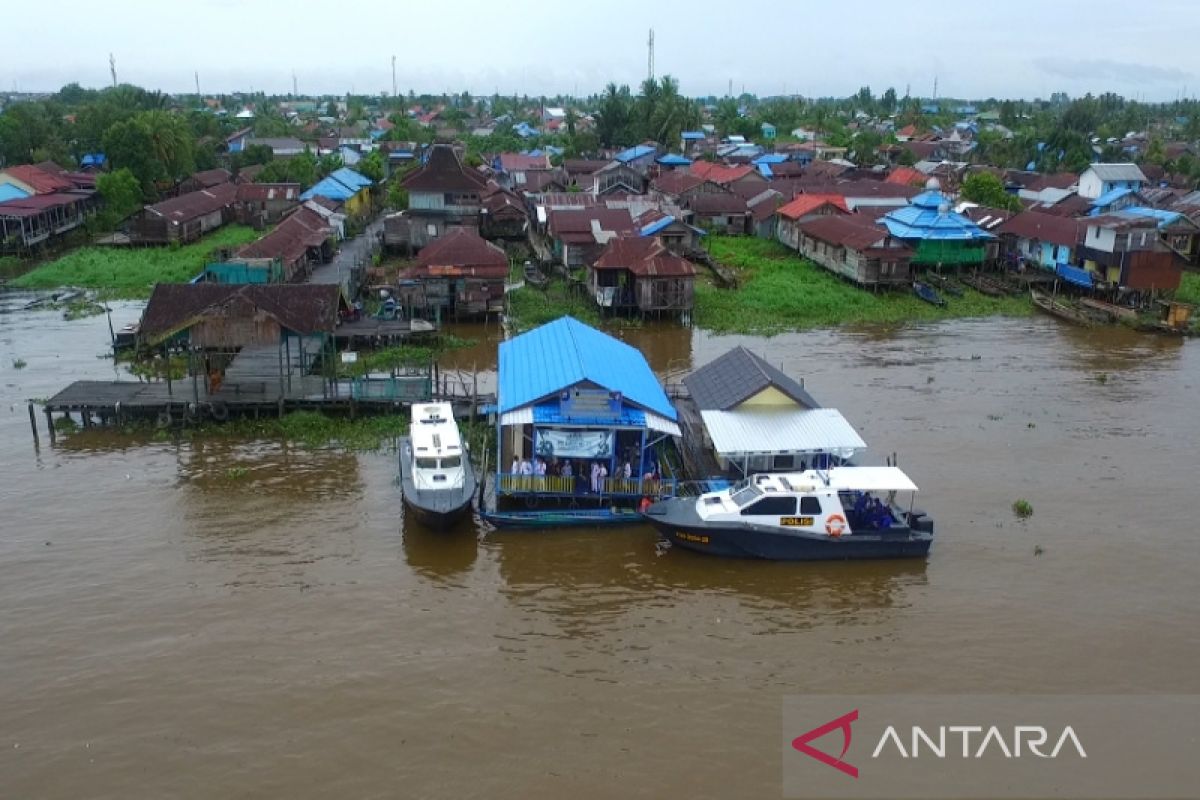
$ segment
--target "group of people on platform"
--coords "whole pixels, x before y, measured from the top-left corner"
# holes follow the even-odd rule
[[[554,458],[551,464],[539,456],[532,460],[514,455],[509,474],[532,478],[545,477],[567,478],[573,493],[580,494],[589,492],[599,494],[605,492],[605,481],[610,478],[625,480],[636,480],[638,476],[633,467],[631,458],[627,458],[615,466],[610,476],[608,463],[598,460],[591,461],[589,466],[587,461],[582,459],[571,460]],[[649,462],[641,476],[643,481],[656,481],[659,477],[656,465]],[[531,488],[537,486],[531,482]]]

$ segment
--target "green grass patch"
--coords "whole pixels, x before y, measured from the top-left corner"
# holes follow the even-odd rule
[[[21,288],[42,289],[69,286],[105,290],[105,296],[134,299],[148,297],[155,283],[184,283],[202,271],[215,249],[240,246],[256,239],[263,234],[247,226],[229,225],[192,244],[180,247],[142,248],[82,247],[45,264],[14,280],[11,285]]]
[[[0,278],[6,279],[15,277],[21,274],[28,266],[29,263],[15,256],[4,256],[0,258]]]
[[[594,300],[585,294],[572,293],[566,282],[561,280],[552,280],[544,291],[528,286],[509,293],[509,320],[517,332],[522,332],[553,321],[568,314],[587,324],[595,326],[600,325],[600,314]]]
[[[1176,291],[1175,298],[1180,301],[1192,304],[1200,305],[1200,273],[1184,272],[1182,276],[1182,280],[1180,288]]]
[[[722,333],[771,334],[811,328],[849,324],[890,324],[928,320],[999,315],[1024,316],[1032,312],[1028,298],[992,298],[967,288],[962,298],[949,298],[947,307],[937,308],[904,291],[872,292],[854,286],[841,278],[800,257],[777,242],[754,238],[711,236],[708,242],[711,254],[719,262],[738,271],[739,289],[722,289],[703,279],[697,281],[695,321],[700,327]]]

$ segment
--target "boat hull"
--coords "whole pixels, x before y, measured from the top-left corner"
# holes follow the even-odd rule
[[[558,510],[504,511],[482,511],[481,516],[494,527],[509,529],[549,529],[571,527],[606,527],[628,525],[639,525],[644,523],[643,515],[632,509],[596,509],[592,510],[576,509]]]
[[[450,489],[422,490],[415,487],[411,467],[403,456],[411,450],[409,441],[405,436],[400,443],[400,473],[402,492],[402,501],[407,514],[424,527],[434,530],[445,530],[453,527],[470,511],[477,484],[469,458],[464,457],[464,478],[462,486]]]
[[[836,538],[806,532],[732,523],[707,523],[696,516],[689,501],[669,500],[655,504],[645,514],[646,520],[655,527],[661,537],[681,548],[720,557],[790,561],[823,561],[922,558],[927,556],[933,540],[932,525],[926,521],[929,531],[902,528],[881,532],[859,532]]]

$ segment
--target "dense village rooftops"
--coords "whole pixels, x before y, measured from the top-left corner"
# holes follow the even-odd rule
[[[615,238],[609,241],[593,265],[595,269],[625,269],[640,277],[682,277],[696,275],[695,265],[685,259],[673,254],[656,237],[642,236],[638,237]]]
[[[678,196],[705,183],[707,179],[691,173],[680,171],[671,171],[660,175],[652,181],[651,187],[655,190],[668,195]]]
[[[32,217],[52,209],[69,206],[92,197],[94,192],[83,190],[72,190],[40,195],[32,195],[28,197],[11,199],[0,203],[0,217],[17,218]]]
[[[237,185],[236,198],[238,202],[260,202],[280,200],[291,200],[298,201],[302,189],[299,183],[248,183]]]
[[[533,155],[522,153],[501,153],[498,157],[499,168],[506,172],[533,170],[546,170],[551,169],[550,157],[543,153],[539,155]]]
[[[1031,210],[1019,213],[999,226],[995,232],[1001,234],[1058,245],[1073,247],[1082,242],[1086,231],[1086,221],[1062,217]]]
[[[628,163],[651,155],[657,152],[656,147],[649,145],[637,145],[619,152],[614,155],[614,160],[623,163]]]
[[[1156,217],[1133,213],[1125,210],[1087,218],[1081,220],[1089,227],[1105,228],[1118,231],[1147,228],[1157,228],[1161,222]]]
[[[433,191],[471,193],[480,191],[486,184],[486,179],[478,173],[464,167],[458,155],[450,145],[438,144],[431,148],[427,162],[402,180],[402,186],[411,191]]]
[[[279,259],[286,264],[294,264],[304,256],[308,249],[320,247],[333,233],[333,229],[317,211],[305,207],[301,207],[284,219],[275,229],[256,241],[248,244],[238,251],[238,255],[243,258],[262,258]]]
[[[686,202],[687,208],[697,214],[704,215],[726,215],[747,214],[749,210],[746,200],[734,193],[702,193],[691,196]]]
[[[894,169],[885,179],[885,183],[907,186],[914,186],[923,185],[926,180],[926,176],[918,170],[912,167],[901,166]]]
[[[593,207],[580,209],[563,209],[551,211],[549,217],[549,228],[552,235],[565,240],[572,237],[577,241],[595,241],[597,232],[609,232],[624,236],[636,235],[632,218],[628,209],[620,208]]]
[[[196,172],[191,175],[191,179],[203,187],[209,188],[232,181],[233,176],[229,170],[222,168],[216,168]]]
[[[238,187],[231,183],[224,183],[216,186],[178,196],[147,207],[146,212],[151,215],[160,217],[177,224],[197,219],[229,206],[236,201]]]
[[[849,213],[849,209],[843,196],[832,194],[810,194],[806,193],[798,196],[778,209],[779,216],[790,219],[798,219],[809,214],[826,205],[832,205],[844,212]]]
[[[738,346],[695,371],[682,380],[699,410],[730,410],[769,387],[773,387],[804,408],[813,409],[820,407],[818,402],[795,380],[744,347]]]
[[[610,162],[606,160],[592,159],[565,159],[562,165],[564,169],[569,175],[584,174],[591,174],[607,166]]]

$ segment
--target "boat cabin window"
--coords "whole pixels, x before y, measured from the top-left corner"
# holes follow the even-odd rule
[[[811,496],[805,496],[800,499],[800,514],[807,516],[816,516],[822,514],[822,508],[818,498]]]
[[[742,515],[772,516],[790,516],[796,514],[796,501],[794,497],[777,497],[764,498],[740,511]]]
[[[731,491],[731,498],[733,502],[739,506],[744,506],[751,502],[762,494],[762,490],[744,480],[734,485]]]
[[[437,469],[437,460],[433,458],[419,458],[416,459],[416,467],[423,469]]]
[[[460,456],[450,456],[441,460],[440,466],[443,468],[456,468],[461,466],[462,461]]]

